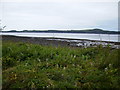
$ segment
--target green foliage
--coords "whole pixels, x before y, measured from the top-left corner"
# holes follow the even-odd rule
[[[2,52],[3,82],[3,88],[7,89],[8,88],[82,88],[87,88],[91,89],[100,88],[120,88],[120,72],[120,61],[118,57],[120,50],[118,49],[111,49],[110,47],[104,48],[102,46],[87,48],[71,48],[63,47],[65,48],[60,47],[44,46],[37,45],[35,44],[23,43],[3,42],[2,48]]]

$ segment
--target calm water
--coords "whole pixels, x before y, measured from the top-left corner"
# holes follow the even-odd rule
[[[73,33],[0,33],[3,35],[11,35],[18,36],[33,37],[48,37],[63,38],[78,39],[82,39],[97,40],[108,41],[119,42],[120,42],[120,41],[118,41],[118,35],[112,34],[87,34]]]

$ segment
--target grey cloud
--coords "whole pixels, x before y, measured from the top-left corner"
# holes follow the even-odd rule
[[[117,3],[109,3],[104,2],[98,3],[93,2],[75,3],[54,3],[56,2],[49,3],[25,3],[27,2],[21,3],[15,3],[11,2],[13,3],[3,3],[4,6],[3,11],[4,9],[3,18],[3,23],[8,26],[7,27],[6,29],[19,29],[17,30],[26,29],[58,29],[56,28],[63,29],[77,29],[93,27],[92,28],[99,26],[102,26],[99,28],[111,29],[111,27],[110,26],[106,26],[112,24],[113,27],[118,28],[116,27],[117,9]],[[100,24],[102,23],[106,24],[108,25],[103,25]]]

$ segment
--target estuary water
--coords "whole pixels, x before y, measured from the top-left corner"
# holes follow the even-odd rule
[[[48,37],[61,38],[76,39],[84,39],[93,40],[108,41],[116,42],[120,42],[118,39],[119,37],[119,35],[115,34],[89,34],[85,33],[87,34],[79,33],[29,33],[23,32],[25,33],[21,32],[18,32],[20,33],[13,32],[15,33],[0,33],[2,35],[12,35],[17,36],[32,37]]]

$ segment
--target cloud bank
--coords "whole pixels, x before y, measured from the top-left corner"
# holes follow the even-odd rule
[[[113,2],[113,0],[108,0],[112,2],[80,2],[77,0],[71,3],[66,0],[63,2],[58,0],[59,2],[54,1],[56,0],[49,0],[53,2],[47,2],[47,0],[46,0],[43,2],[40,0],[38,3],[37,0],[31,0],[31,2],[27,2],[27,0],[22,2],[20,2],[22,0],[17,0],[18,2],[2,2],[2,17],[1,15],[2,20],[2,24],[7,26],[6,30],[14,29],[18,30],[22,30],[29,29],[29,30],[40,29],[78,29],[95,28],[99,28],[109,30],[117,30],[118,28],[118,23],[117,25],[118,19],[118,4],[117,2]],[[7,1],[9,0],[5,0]],[[15,0],[11,0],[13,1]]]

